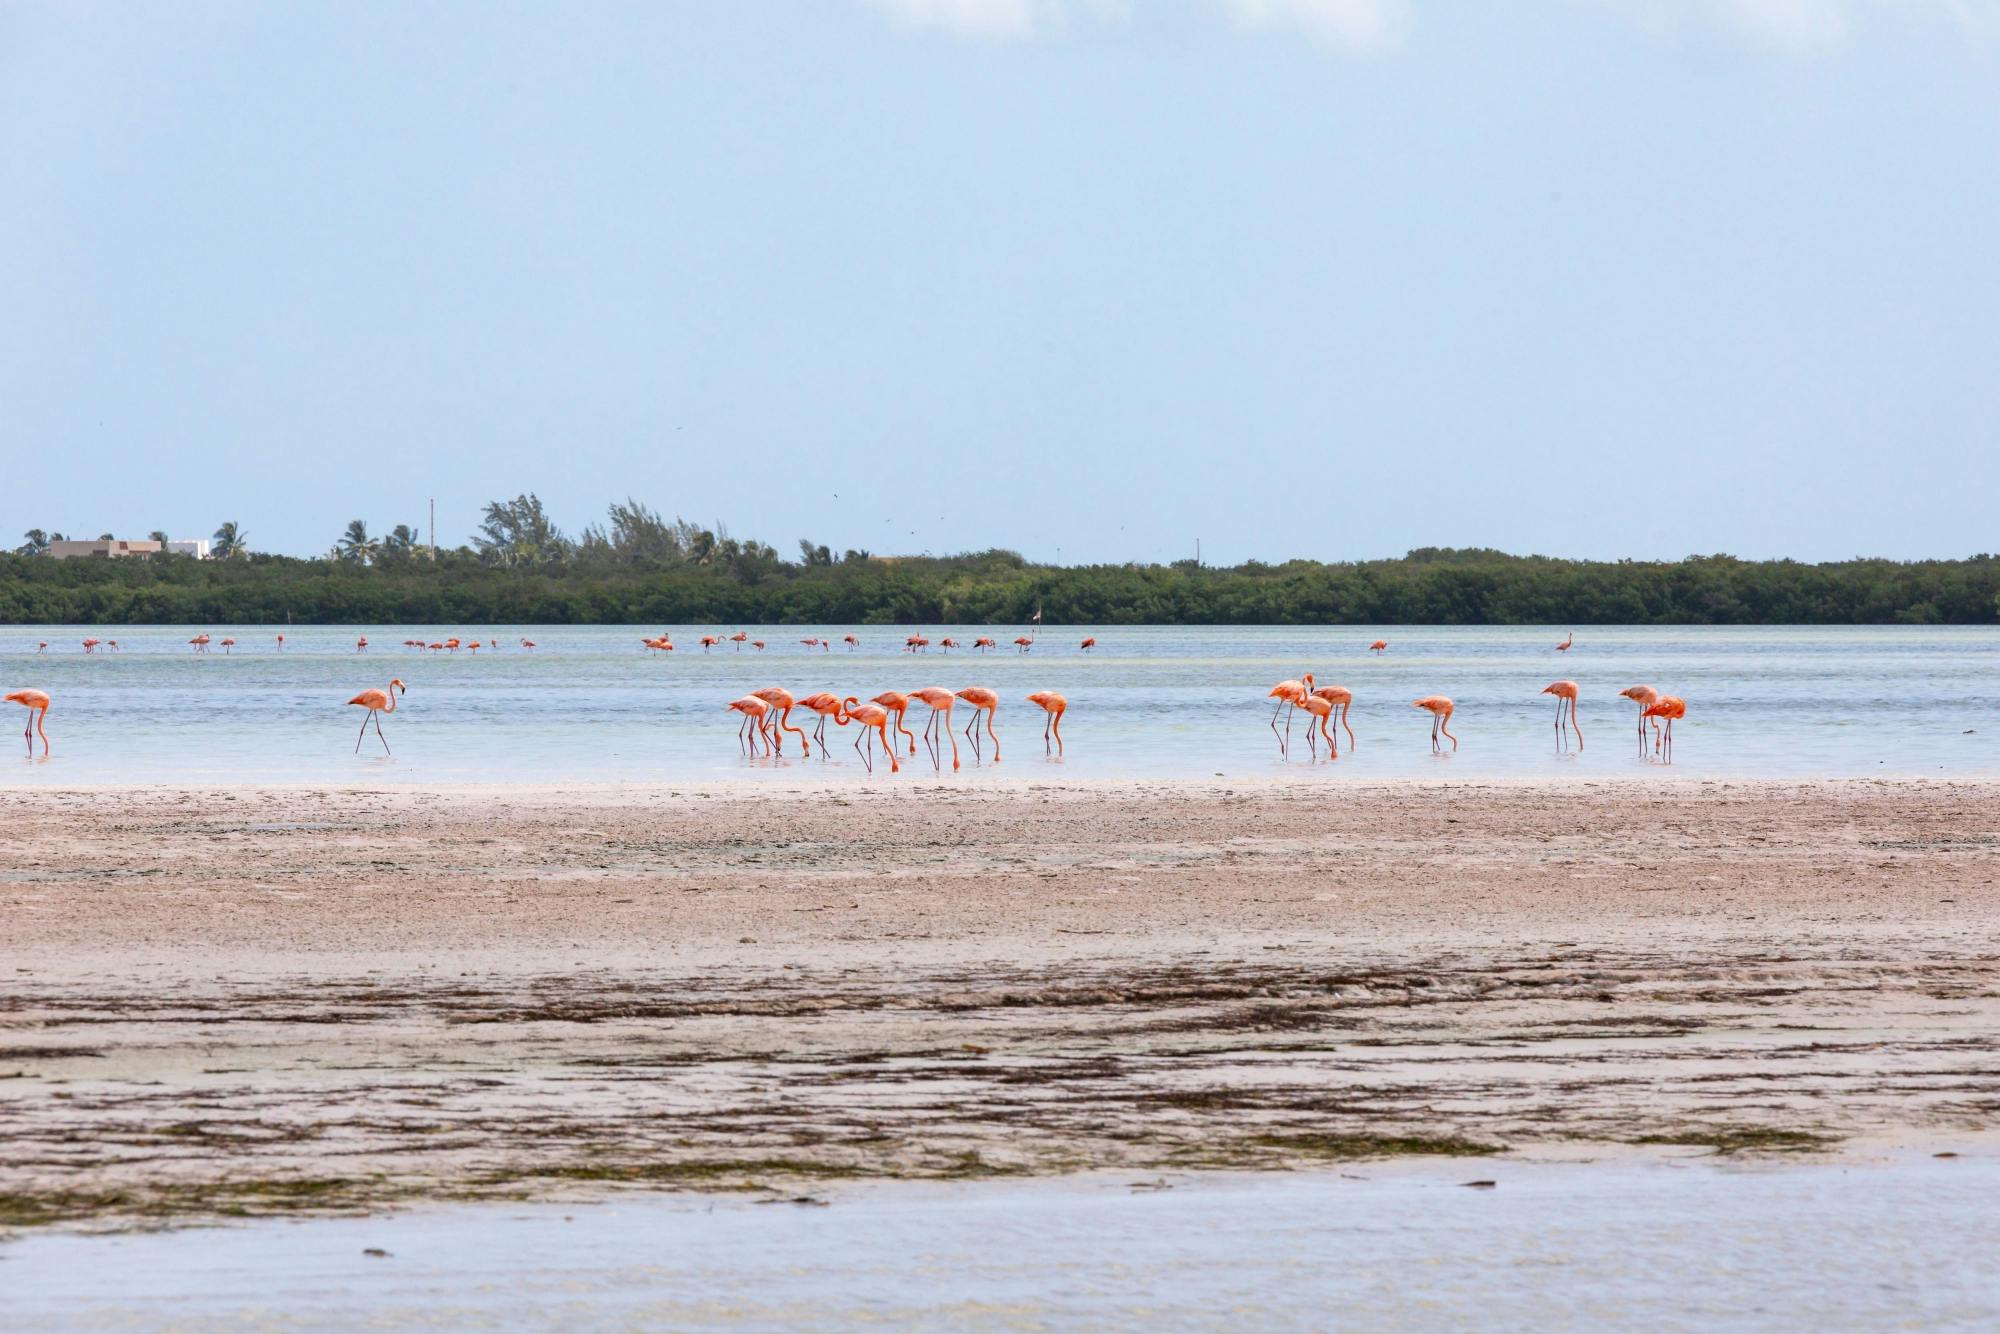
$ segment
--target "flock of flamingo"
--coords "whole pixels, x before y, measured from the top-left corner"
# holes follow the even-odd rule
[[[860,726],[854,745],[871,774],[878,737],[895,773],[900,771],[899,744],[907,738],[909,756],[917,754],[917,735],[905,726],[906,710],[919,703],[930,710],[922,735],[935,770],[941,768],[943,748],[949,746],[955,772],[962,764],[951,717],[954,705],[962,701],[972,712],[962,731],[978,760],[988,739],[1000,761],[1000,741],[995,724],[1001,697],[988,687],[972,686],[953,691],[936,685],[908,692],[886,691],[867,701],[822,691],[798,698],[774,685],[732,700],[724,707],[743,716],[738,728],[739,747],[748,755],[782,755],[785,732],[796,733],[802,756],[827,755],[826,723]],[[1340,758],[1335,722],[1346,732],[1351,751],[1358,743],[1347,717],[1355,695],[1344,685],[1318,685],[1310,672],[1297,679],[1277,682],[1266,697],[1277,701],[1269,722],[1282,757],[1290,758],[1293,718],[1300,709],[1311,715],[1304,731],[1313,761],[1318,761],[1322,738],[1329,761]],[[1652,724],[1651,753],[1671,763],[1674,721],[1686,717],[1685,700],[1647,685],[1633,685],[1618,693],[1639,705],[1637,726],[1640,755],[1648,754],[1648,722]],[[394,712],[407,686],[393,678],[385,689],[366,689],[346,703],[366,710],[355,748],[357,754],[372,724],[386,754],[390,754],[380,715]],[[1571,733],[1580,752],[1585,742],[1575,713],[1581,689],[1574,680],[1557,680],[1540,691],[1556,700],[1554,728],[1558,749],[1566,749]],[[29,710],[24,731],[30,757],[37,734],[49,755],[45,723],[52,699],[45,691],[22,688],[3,697]],[[1456,706],[1448,695],[1427,695],[1412,703],[1432,716],[1432,752],[1457,751],[1458,739],[1448,728]],[[1039,690],[1024,697],[1045,712],[1045,754],[1063,754],[1060,722],[1069,705],[1063,695]],[[435,641],[404,639],[405,649],[435,652],[478,651],[483,641],[453,637]],[[761,650],[766,644],[740,631],[727,637],[707,634],[699,640],[705,652],[727,641]],[[212,642],[227,654],[237,641],[200,634],[187,641],[197,654],[206,654]],[[816,714],[812,736],[789,720],[794,707]],[[83,652],[120,651],[117,641],[85,638]],[[649,651],[674,651],[669,633],[641,640]],[[927,651],[932,640],[914,633],[905,639],[905,652]],[[830,636],[802,638],[802,646],[829,651],[834,640]],[[969,647],[977,652],[999,647],[993,638],[980,635]],[[1036,641],[1031,633],[1012,641],[1025,654]],[[1389,650],[1386,639],[1371,642],[1369,652],[1379,655]],[[963,646],[948,636],[937,643],[942,652]],[[1566,654],[1574,644],[1574,632],[1554,648]],[[859,637],[849,633],[840,639],[851,650],[859,647]],[[1093,650],[1098,640],[1088,636],[1078,645],[1082,652]],[[361,635],[354,651],[365,654],[370,641]],[[533,650],[536,642],[521,637],[520,647]],[[277,651],[284,651],[285,635],[276,635]],[[488,638],[483,646],[497,650],[500,641]],[[48,641],[39,641],[37,653],[46,653]]]

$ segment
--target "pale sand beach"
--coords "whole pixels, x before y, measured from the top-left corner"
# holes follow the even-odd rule
[[[284,788],[6,790],[0,801],[0,1226],[103,1225],[464,1198],[567,1198],[641,1186],[805,1193],[839,1178],[1310,1168],[1357,1158],[1454,1153],[1588,1161],[1660,1154],[1947,1152],[1993,1143],[2000,1110],[2000,785],[1973,782],[1047,783],[1016,779],[969,790],[910,775],[870,786],[487,787],[449,790]]]

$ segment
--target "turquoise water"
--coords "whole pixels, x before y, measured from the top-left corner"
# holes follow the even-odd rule
[[[764,685],[868,697],[884,689],[986,685],[1000,692],[1004,763],[977,762],[961,737],[962,783],[1005,777],[1296,776],[1302,780],[1652,775],[1767,777],[2000,775],[2000,628],[1581,628],[1568,655],[1552,649],[1569,628],[1141,628],[1044,631],[1032,653],[902,652],[905,627],[742,627],[769,647],[700,651],[699,636],[740,627],[673,626],[674,654],[649,653],[639,641],[663,627],[500,626],[476,632],[506,647],[451,655],[401,649],[403,639],[471,638],[467,627],[290,627],[280,654],[271,627],[201,627],[240,642],[233,652],[192,653],[189,627],[0,627],[0,691],[33,686],[51,693],[52,759],[27,761],[18,734],[0,731],[2,784],[55,785],[136,782],[431,782],[867,778],[851,744],[859,730],[830,728],[831,758],[745,759],[726,701]],[[1300,721],[1291,760],[1280,759],[1269,725],[1268,687],[1306,671],[1355,691],[1351,722],[1359,741],[1334,764],[1309,764]],[[1686,697],[1672,768],[1638,756],[1633,706],[1616,693],[1637,681]],[[384,720],[392,757],[373,738],[353,754],[360,713],[342,702],[396,675],[410,686],[400,711]],[[1585,749],[1558,751],[1545,684],[1563,677],[1579,682]],[[1049,688],[1069,696],[1063,760],[1044,759],[1041,715],[1023,696]],[[1456,698],[1457,754],[1431,755],[1429,719],[1409,702],[1432,692]],[[1012,638],[1018,630],[925,626],[930,639]],[[860,649],[807,650],[800,638],[859,635]],[[118,639],[122,652],[81,653],[84,636]],[[1077,647],[1086,632],[1100,640],[1088,655]],[[1377,637],[1391,642],[1380,657],[1365,649]]]

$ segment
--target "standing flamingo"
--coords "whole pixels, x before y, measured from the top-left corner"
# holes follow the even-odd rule
[[[357,754],[370,722],[374,723],[386,754],[391,753],[380,728],[379,713],[396,711],[398,695],[406,692],[406,686],[398,679],[392,679],[387,690],[371,689],[365,690],[347,702],[348,706],[361,706],[368,711],[358,735],[355,750]]]
[[[1330,759],[1338,759],[1337,740],[1328,728],[1328,724],[1335,711],[1335,706],[1330,700],[1315,692],[1302,695],[1297,704],[1311,715],[1306,733],[1312,758],[1317,760],[1316,739],[1314,733],[1314,723],[1316,723],[1320,734],[1329,740]]]
[[[748,633],[740,631],[728,637],[736,646],[736,651],[740,652],[742,646],[749,638]]]
[[[973,649],[983,652],[997,647],[995,640],[990,637],[982,636],[976,638],[973,644]]]
[[[1574,634],[1572,630],[1565,640],[1555,646],[1557,652],[1566,652],[1572,647],[1574,639]]]
[[[960,647],[956,640],[948,636],[942,638],[939,642],[941,649],[948,655],[949,649]]]
[[[1047,716],[1045,723],[1045,756],[1048,752],[1050,736],[1053,735],[1057,756],[1062,755],[1062,741],[1059,728],[1060,719],[1066,710],[1067,704],[1065,697],[1058,693],[1050,691],[1039,691],[1027,696],[1028,701],[1042,708]]]
[[[809,757],[812,751],[804,729],[789,724],[789,713],[795,705],[794,697],[782,687],[768,687],[751,693],[770,705],[776,716],[771,720],[776,739],[774,753],[782,754],[782,734],[787,730],[797,733],[804,756]]]
[[[1032,648],[1034,641],[1032,634],[1017,637],[1012,641],[1020,653],[1026,653]]]
[[[739,698],[728,703],[725,708],[743,713],[744,718],[739,727],[739,746],[747,748],[747,753],[754,757],[757,753],[757,741],[761,736],[769,747],[769,738],[763,736],[764,721],[771,707],[762,699],[753,695]]]
[[[1095,637],[1087,637],[1081,641],[1080,650],[1086,652],[1096,647],[1097,641]]]
[[[904,719],[909,703],[908,697],[900,692],[885,691],[872,698],[872,702],[883,707],[895,717],[898,735],[909,739],[909,752],[913,757],[916,752],[916,736],[905,727]]]
[[[113,639],[106,641],[106,647],[115,653],[121,651],[117,640]]]
[[[38,641],[37,654],[45,653],[48,646],[48,641]]]
[[[81,641],[83,649],[86,654],[92,654],[101,641],[95,638],[86,638]]]
[[[368,638],[364,635],[357,638],[356,649],[356,653],[366,653],[368,646]]]
[[[955,698],[953,693],[941,687],[933,686],[908,692],[913,701],[922,702],[932,710],[923,735],[933,756],[934,769],[941,768],[941,750],[934,736],[942,721],[942,736],[950,743],[954,759],[954,772],[960,768],[960,760],[955,737],[951,730],[950,715]]]
[[[858,647],[859,642],[858,637],[852,634],[843,635],[843,641],[851,651]]]
[[[896,748],[890,741],[886,729],[890,711],[873,703],[861,704],[856,697],[848,697],[844,702],[845,719],[861,724],[862,730],[856,741],[855,748],[863,757],[868,770],[872,775],[872,748],[874,740],[871,731],[881,735],[883,745],[891,761],[892,774],[900,771]],[[869,744],[866,752],[861,749],[864,739]]]
[[[1680,697],[1669,695],[1660,695],[1656,701],[1643,710],[1641,718],[1665,719],[1665,729],[1663,738],[1656,738],[1656,749],[1664,763],[1672,763],[1673,721],[1686,717],[1686,702]]]
[[[209,635],[202,632],[188,641],[196,654],[205,654],[211,640]]]
[[[1564,724],[1566,719],[1575,732],[1578,751],[1584,748],[1582,734],[1576,720],[1575,709],[1580,687],[1573,681],[1559,680],[1545,687],[1541,693],[1553,695],[1557,698],[1556,718],[1554,726],[1559,749],[1565,739]]]
[[[1297,709],[1300,699],[1312,689],[1313,675],[1307,672],[1301,680],[1285,680],[1278,683],[1268,692],[1267,698],[1276,698],[1281,702],[1275,707],[1270,724],[1281,750],[1281,756],[1288,756],[1291,721],[1291,715],[1288,709]],[[1280,711],[1286,712],[1286,729],[1281,735],[1277,728],[1277,718]]]
[[[22,689],[7,693],[4,697],[5,701],[16,703],[27,709],[27,724],[24,728],[28,756],[32,757],[33,740],[36,733],[40,734],[44,744],[44,758],[50,753],[44,723],[51,701],[49,694],[35,689]]]
[[[1370,644],[1369,651],[1379,654],[1387,650],[1388,646],[1388,642],[1384,639],[1377,639]]]
[[[283,633],[276,634],[276,643],[277,651],[282,652],[284,648],[286,637]]]
[[[229,655],[229,651],[235,645],[236,641],[231,637],[225,637],[219,643],[223,647],[226,656]]]
[[[1355,738],[1347,719],[1348,711],[1353,699],[1352,691],[1344,686],[1332,685],[1314,688],[1311,693],[1326,700],[1337,708],[1341,724],[1348,734],[1351,749],[1355,747]]]
[[[700,640],[701,646],[705,654],[712,647],[722,642],[719,637],[714,635],[703,635]]]
[[[817,692],[796,700],[798,706],[813,711],[817,716],[813,735],[819,744],[822,760],[828,757],[828,751],[824,729],[828,718],[832,717],[837,724],[844,726],[846,721],[839,698],[827,692]]]
[[[525,649],[534,649],[536,646],[535,642],[526,638],[521,638],[520,643],[521,647]]]
[[[1640,684],[1628,687],[1620,692],[1620,696],[1632,700],[1639,705],[1641,711],[1637,723],[1637,730],[1640,756],[1644,756],[1646,752],[1647,711],[1660,697],[1659,691],[1651,685]]]
[[[981,758],[981,744],[977,727],[984,712],[988,736],[995,742],[995,763],[1000,761],[1000,743],[994,728],[999,700],[997,693],[990,689],[976,686],[960,689],[955,695],[972,707],[973,712],[965,730],[974,749],[976,761]]]
[[[1457,747],[1457,738],[1448,732],[1448,723],[1455,706],[1448,696],[1427,696],[1413,701],[1413,706],[1430,712],[1433,716],[1432,743],[1434,753],[1440,750],[1439,741],[1440,733],[1452,742],[1453,752]]]

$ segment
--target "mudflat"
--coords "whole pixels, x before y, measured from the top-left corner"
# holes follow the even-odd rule
[[[539,1198],[641,1185],[795,1192],[843,1176],[964,1178],[1086,1169],[1284,1168],[1398,1154],[1852,1153],[1872,1145],[1950,1149],[1993,1136],[2000,1105],[2000,783],[1940,782],[1100,783],[949,784],[906,774],[892,783],[467,789],[115,788],[0,791],[0,1228],[341,1209],[423,1198]]]

